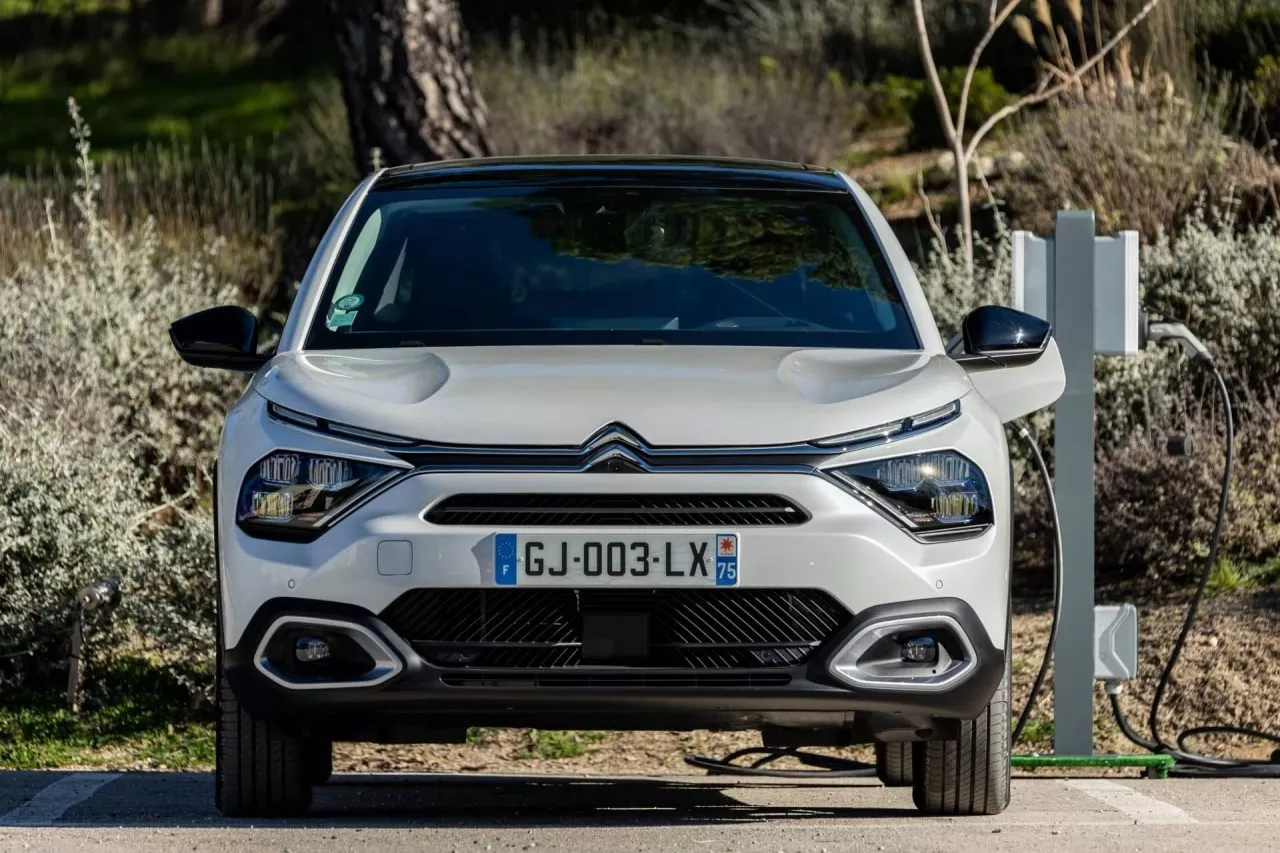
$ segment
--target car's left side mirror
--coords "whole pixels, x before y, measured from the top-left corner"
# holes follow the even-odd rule
[[[271,359],[271,353],[257,353],[257,319],[251,312],[241,306],[221,306],[201,311],[179,319],[170,325],[169,332],[172,343],[183,360],[195,366],[254,372]]]
[[[1058,399],[1065,387],[1065,374],[1049,323],[1035,316],[1002,306],[984,306],[969,313],[963,320],[959,344],[952,356],[966,371],[975,389],[995,410],[1003,422],[1011,421],[1051,404]]]
[[[960,362],[992,362],[1005,366],[1025,364],[1035,361],[1043,354],[1051,339],[1051,324],[1037,317],[1008,307],[990,305],[978,308],[967,314],[962,323],[962,350],[953,357]]]

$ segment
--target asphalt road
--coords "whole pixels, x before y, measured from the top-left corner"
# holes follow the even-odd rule
[[[352,849],[494,851],[517,850],[756,850],[779,851],[898,850],[1160,850],[1280,850],[1280,780],[1015,779],[1012,808],[996,818],[939,819],[916,816],[907,790],[883,788],[869,780],[826,782],[680,777],[425,775],[340,775],[317,792],[314,814],[306,819],[274,822],[228,821],[212,810],[212,776],[198,773],[128,773],[0,772],[0,850],[128,849],[132,853],[177,850],[272,850],[347,851]]]

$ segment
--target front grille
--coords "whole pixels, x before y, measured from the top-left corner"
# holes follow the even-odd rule
[[[644,614],[649,631],[644,659],[625,661],[627,669],[765,670],[789,667],[806,661],[817,647],[847,623],[851,614],[824,591],[797,589],[677,589],[667,590],[479,589],[414,589],[403,594],[381,614],[382,620],[428,661],[448,669],[561,670],[594,665],[583,658],[583,613]]]
[[[429,509],[425,517],[428,522],[438,525],[502,527],[649,526],[681,526],[730,527],[801,524],[808,520],[808,515],[790,500],[776,495],[741,494],[463,494],[448,497]]]

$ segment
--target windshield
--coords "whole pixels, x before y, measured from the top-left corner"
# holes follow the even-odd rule
[[[411,346],[626,344],[731,345],[916,349],[918,341],[893,278],[851,196],[838,192],[554,187],[530,191],[442,189],[371,192],[352,227],[311,325],[307,348],[328,349]]]

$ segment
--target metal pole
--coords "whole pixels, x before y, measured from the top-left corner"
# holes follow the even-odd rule
[[[72,715],[78,715],[80,710],[80,693],[83,665],[85,608],[77,605],[77,615],[72,629],[67,690],[67,698]]]
[[[1060,635],[1069,640],[1056,645],[1054,682],[1055,710],[1054,747],[1056,755],[1092,755],[1094,674],[1092,646],[1094,611],[1094,486],[1095,220],[1092,211],[1070,211],[1057,213],[1051,304],[1055,338],[1059,346],[1066,376],[1066,390],[1055,406],[1055,492],[1060,512],[1064,565]]]

